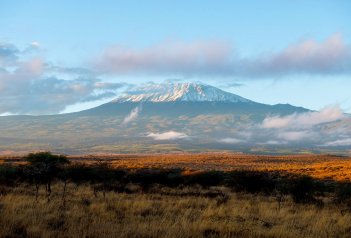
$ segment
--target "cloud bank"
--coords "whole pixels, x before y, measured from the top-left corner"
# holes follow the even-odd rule
[[[98,59],[95,64],[97,69],[101,72],[119,74],[140,74],[163,75],[175,74],[180,75],[197,75],[220,74],[229,68],[226,64],[229,63],[232,50],[230,44],[220,41],[199,41],[193,42],[169,41],[142,49],[129,48],[117,46],[106,49],[102,55]]]
[[[345,116],[343,112],[339,106],[328,106],[319,111],[314,112],[310,112],[295,114],[290,115],[281,117],[279,116],[273,116],[267,117],[263,120],[262,124],[262,128],[306,128],[314,126],[323,123],[331,122],[345,118]]]
[[[267,116],[258,127],[258,133],[270,135],[270,139],[277,141],[290,142],[301,142],[305,141],[316,142],[334,138],[337,142],[331,142],[330,145],[333,143],[339,143],[338,137],[342,136],[342,133],[336,129],[328,130],[328,123],[335,123],[349,117],[341,110],[339,106],[335,105],[336,106],[328,106],[318,111],[313,111],[302,113],[297,113],[285,116]]]
[[[336,106],[328,106],[318,111],[309,111],[301,113],[296,113],[284,116],[268,116],[256,124],[249,123],[243,127],[240,131],[245,131],[246,135],[236,132],[235,135],[230,133],[226,134],[225,131],[223,137],[215,141],[225,144],[235,144],[242,143],[272,146],[277,146],[281,145],[285,146],[297,144],[302,145],[331,146],[346,146],[351,145],[351,139],[350,115],[343,113],[339,106],[335,105]]]
[[[298,74],[342,74],[351,72],[351,49],[350,45],[346,44],[341,34],[335,33],[323,41],[320,42],[313,39],[308,39],[290,45],[281,51],[262,54],[256,57],[249,58],[241,57],[232,47],[228,42],[216,41],[176,42],[172,41],[140,49],[118,46],[107,48],[104,52],[95,62],[95,66],[98,71],[102,73],[113,74],[142,74],[167,76],[171,75],[184,76],[231,76],[258,77],[282,76]]]
[[[291,45],[279,52],[264,55],[255,59],[242,59],[242,72],[252,76],[275,76],[273,75],[283,76],[289,74],[334,74],[351,73],[351,49],[350,45],[346,44],[341,34],[337,33],[332,35],[323,42],[319,42],[312,39],[308,39]]]
[[[124,86],[124,84],[116,83],[104,83],[91,71],[87,69],[60,67],[47,62],[35,51],[39,46],[39,42],[33,42],[24,50],[20,50],[15,45],[0,43],[0,114],[10,113],[11,114],[48,114],[57,113],[64,110],[67,106],[81,102],[93,101],[105,98],[116,96],[116,90]],[[27,57],[30,50],[30,56],[35,55],[32,57]]]

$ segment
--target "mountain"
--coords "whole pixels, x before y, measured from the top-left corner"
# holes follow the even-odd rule
[[[343,145],[348,143],[347,139],[351,134],[350,119],[328,123],[309,128],[265,128],[265,125],[273,126],[288,123],[296,127],[295,118],[304,115],[298,120],[312,124],[307,120],[315,120],[316,115],[308,109],[287,104],[281,104],[271,105],[259,103],[205,84],[197,83],[185,83],[153,84],[149,83],[144,85],[132,88],[114,100],[94,108],[74,113],[45,116],[14,116],[0,117],[0,154],[9,151],[17,151],[48,150],[63,153],[142,153],[188,151],[198,152],[218,150],[225,150],[258,153],[287,153],[312,151],[316,152],[325,151],[331,151],[324,145]],[[346,152],[348,147],[343,147]]]
[[[258,120],[263,119],[267,114],[284,115],[308,111],[308,109],[292,106],[288,104],[284,104],[270,105],[258,103],[242,97],[222,90],[212,86],[200,83],[168,83],[158,84],[151,83],[132,88],[119,97],[112,101],[95,108],[77,113],[80,115],[121,115],[130,112],[133,108],[142,106],[141,114],[145,116],[160,116],[167,117],[226,114],[250,114]]]
[[[209,85],[198,83],[183,83],[153,84],[153,83],[137,87],[130,90],[124,95],[120,97],[113,101],[117,103],[128,102],[195,102],[243,102],[247,103],[252,101],[249,100],[234,94],[226,92],[215,87]]]

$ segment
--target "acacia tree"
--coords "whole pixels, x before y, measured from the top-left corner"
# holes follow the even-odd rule
[[[106,195],[106,193],[107,187],[113,182],[111,181],[112,175],[111,167],[110,165],[106,160],[98,159],[94,164],[94,173],[95,171],[94,178],[96,182],[98,182],[99,185],[94,187],[94,195],[97,196],[97,191],[100,190],[103,192],[103,196],[105,199]]]
[[[55,155],[50,152],[40,152],[36,153],[31,153],[25,158],[29,164],[28,168],[28,172],[34,183],[36,188],[36,200],[38,196],[39,188],[40,184],[45,184],[46,188],[46,194],[49,201],[51,193],[51,185],[52,181],[57,175],[59,171],[60,167],[69,162],[66,156],[60,155]]]

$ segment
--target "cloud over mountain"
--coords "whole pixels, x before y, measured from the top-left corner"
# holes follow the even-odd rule
[[[284,76],[298,74],[342,74],[351,72],[351,47],[344,40],[340,33],[335,33],[323,41],[320,42],[313,39],[307,39],[290,45],[280,51],[270,52],[253,57],[241,57],[228,42],[220,41],[198,41],[188,42],[176,41],[165,42],[140,49],[118,46],[107,48],[103,53],[95,62],[95,66],[100,73],[117,74],[142,74],[167,76],[171,75],[186,76],[223,76],[230,77],[234,76],[255,77]]]

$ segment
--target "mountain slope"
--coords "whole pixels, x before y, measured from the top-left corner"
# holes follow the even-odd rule
[[[76,113],[76,115],[87,116],[125,116],[135,108],[140,108],[139,116],[160,116],[166,118],[175,118],[181,116],[189,116],[191,117],[201,115],[243,115],[241,116],[249,115],[255,121],[262,120],[269,115],[277,115],[281,116],[309,111],[308,109],[293,106],[286,104],[269,105],[257,103],[244,103],[240,102],[236,103],[230,102],[182,102],[177,101],[173,102],[123,102],[119,103],[113,102],[107,103],[95,108]]]

